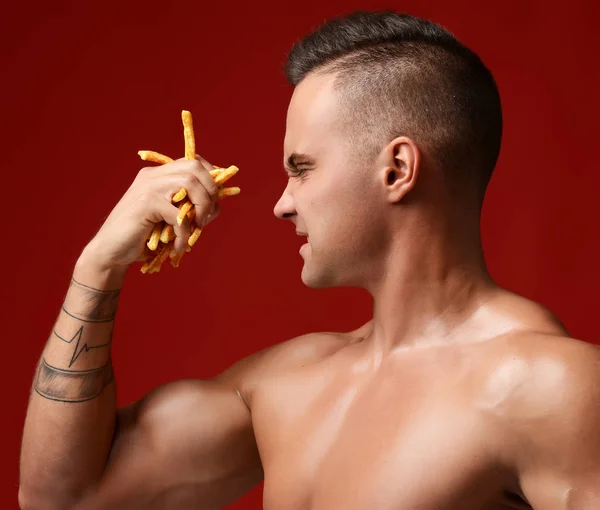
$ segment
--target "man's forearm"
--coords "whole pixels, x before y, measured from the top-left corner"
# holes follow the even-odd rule
[[[97,398],[112,379],[112,373],[110,359],[110,346],[117,305],[119,290],[105,290],[92,287],[73,278],[66,298],[37,368],[33,388],[39,395],[47,399],[68,403],[76,403]]]
[[[116,408],[116,396],[110,357],[112,334],[124,272],[106,274],[89,270],[88,266],[78,263],[61,310],[37,366],[25,423],[21,459],[21,474],[20,497],[22,506],[35,508],[38,501],[45,501],[47,508],[72,503],[97,482],[103,472],[110,450],[114,428]]]

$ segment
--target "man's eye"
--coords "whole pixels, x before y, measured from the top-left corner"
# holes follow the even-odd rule
[[[292,175],[296,177],[299,177],[303,175],[307,170],[308,169],[302,168],[294,168],[289,170]]]

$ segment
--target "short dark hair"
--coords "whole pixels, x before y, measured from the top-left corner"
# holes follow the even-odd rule
[[[346,16],[329,20],[294,45],[287,56],[285,74],[291,85],[296,86],[310,73],[336,73],[334,89],[340,96],[349,136],[353,137],[367,158],[373,157],[393,138],[403,135],[428,148],[436,161],[447,174],[449,184],[457,184],[461,187],[472,182],[482,199],[498,158],[502,133],[502,114],[498,88],[492,75],[475,53],[462,44],[446,29],[430,21],[392,11],[373,12],[357,11]]]

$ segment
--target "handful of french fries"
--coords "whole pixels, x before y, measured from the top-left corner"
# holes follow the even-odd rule
[[[142,274],[159,272],[162,264],[169,258],[173,267],[178,267],[185,252],[174,252],[174,241],[176,237],[172,226],[163,221],[155,225],[147,240],[146,246],[138,261],[143,262],[141,269]],[[240,187],[224,187],[225,182],[239,171],[238,167],[232,166],[225,168],[215,166],[210,174],[219,188],[218,199],[236,195],[240,193]],[[183,188],[172,196],[172,202],[177,205],[180,211],[176,220],[180,226],[187,217],[190,225],[194,225],[196,215],[194,206],[187,196],[187,191]],[[194,160],[196,156],[194,131],[191,112],[185,110],[181,112],[184,129],[185,151],[185,159]],[[142,160],[165,164],[175,160],[158,152],[141,150],[138,154]],[[189,252],[200,236],[202,228],[194,226],[185,251]]]

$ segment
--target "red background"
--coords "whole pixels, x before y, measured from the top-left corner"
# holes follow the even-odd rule
[[[300,281],[299,241],[291,224],[277,220],[271,211],[286,182],[281,163],[287,104],[292,93],[281,72],[286,53],[293,42],[327,18],[357,9],[394,8],[437,21],[451,30],[482,57],[497,78],[503,101],[505,132],[500,161],[485,203],[483,222],[484,245],[491,273],[503,286],[541,302],[557,313],[575,337],[598,343],[596,290],[600,284],[600,239],[597,223],[599,85],[597,76],[599,7],[595,0],[574,0],[559,9],[547,2],[515,1],[496,2],[427,0],[399,2],[332,0],[296,3],[197,2],[41,2],[3,7],[1,96],[3,192],[8,229],[3,238],[6,276],[2,385],[9,410],[4,420],[3,477],[0,508],[16,508],[19,443],[34,367],[63,299],[75,259],[142,166],[136,152],[149,148],[176,157],[184,156],[180,112],[188,108],[194,115],[198,152],[217,165],[237,164],[241,170],[231,183],[242,188],[241,196],[225,200],[222,215],[205,233],[178,271],[166,266],[160,274],[150,276],[131,270],[121,300],[113,350],[120,404],[128,403],[158,385],[181,378],[213,376],[242,356],[310,330],[353,330],[371,317],[371,298],[354,289],[309,290]],[[231,508],[260,508],[260,489]]]

